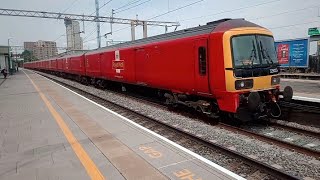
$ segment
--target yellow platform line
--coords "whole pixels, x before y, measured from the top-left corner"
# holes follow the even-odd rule
[[[91,179],[98,180],[104,180],[105,178],[92,160],[72,133],[61,116],[60,115],[54,108],[49,101],[45,96],[40,90],[38,87],[28,75],[24,72],[25,74],[31,82],[36,90],[37,91],[49,110],[52,115],[61,129],[71,146],[73,150],[85,168],[88,174],[91,178]]]

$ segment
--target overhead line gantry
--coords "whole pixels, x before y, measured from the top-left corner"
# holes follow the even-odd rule
[[[167,30],[167,27],[176,27],[180,26],[179,22],[159,21],[142,20],[134,19],[119,18],[113,17],[100,16],[86,15],[72,14],[55,12],[37,11],[26,10],[12,9],[8,9],[0,8],[0,15],[7,16],[29,17],[40,18],[54,19],[71,20],[81,21],[100,22],[119,24],[126,24],[131,25],[132,29],[139,25],[143,26],[143,38],[147,37],[147,26],[162,26],[166,28]],[[133,41],[135,38],[134,31],[134,30],[131,31],[132,39]]]

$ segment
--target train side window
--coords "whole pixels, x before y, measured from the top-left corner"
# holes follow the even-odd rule
[[[198,53],[199,67],[199,71],[200,75],[206,75],[206,48],[204,47],[199,47],[198,49]]]

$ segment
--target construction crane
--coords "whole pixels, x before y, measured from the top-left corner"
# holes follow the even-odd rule
[[[176,27],[180,26],[179,22],[159,21],[140,20],[136,19],[130,19],[111,17],[97,16],[89,15],[69,14],[53,12],[39,11],[22,10],[14,9],[8,9],[0,8],[0,15],[7,16],[29,17],[39,18],[58,19],[66,20],[85,21],[101,22],[119,24],[126,24],[131,25],[131,28],[135,28],[133,27],[140,25],[144,27],[143,30],[143,37],[145,38],[147,35],[147,26],[162,26],[166,28],[169,27]],[[132,38],[133,41],[135,36],[135,35],[131,34]],[[136,31],[132,30],[131,33],[135,32]]]

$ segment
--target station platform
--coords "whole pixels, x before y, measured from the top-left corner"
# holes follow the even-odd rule
[[[27,179],[75,179],[79,180],[84,179],[143,179],[147,180],[174,179],[180,180],[187,179],[243,179],[243,178],[191,152],[163,137],[154,133],[115,113],[43,77],[28,70],[19,70],[14,76],[10,76],[0,87],[0,179],[4,180]]]
[[[281,73],[281,75],[280,73],[281,77],[285,78],[300,79],[315,80],[319,80],[320,78],[320,74],[316,73]]]
[[[281,78],[281,84],[280,84],[282,89],[286,86],[291,86],[293,89],[294,94],[293,99],[320,103],[320,82],[319,80],[315,80],[297,79],[289,79]]]

